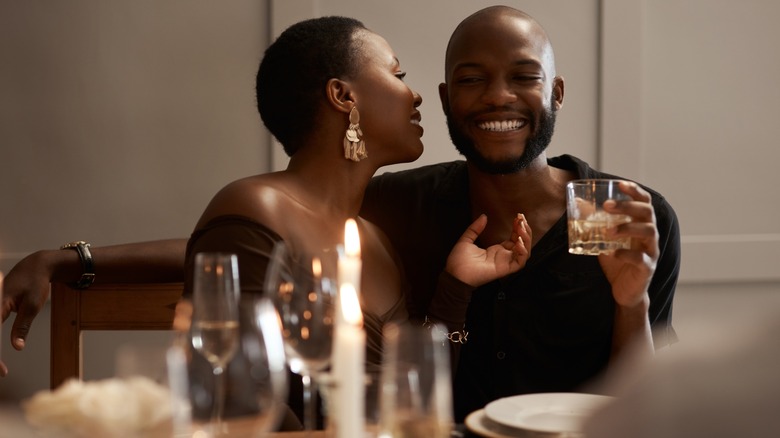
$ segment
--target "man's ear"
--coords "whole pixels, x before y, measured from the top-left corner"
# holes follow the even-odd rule
[[[553,83],[553,100],[552,105],[554,106],[555,110],[559,110],[563,106],[565,86],[564,88],[564,78],[560,76],[555,76]]]
[[[446,83],[440,83],[438,89],[443,112],[446,116],[449,112],[448,88]]]
[[[339,79],[334,78],[327,81],[326,89],[327,103],[340,111],[349,113],[355,104],[352,94],[351,88],[349,83]]]

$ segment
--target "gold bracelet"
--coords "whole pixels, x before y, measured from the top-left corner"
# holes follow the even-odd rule
[[[469,332],[465,328],[465,323],[463,329],[454,331],[449,333],[439,328],[439,325],[431,321],[426,314],[423,324],[422,323],[423,327],[430,329],[436,328],[439,333],[444,335],[451,343],[459,344],[463,344],[467,343],[468,339]]]

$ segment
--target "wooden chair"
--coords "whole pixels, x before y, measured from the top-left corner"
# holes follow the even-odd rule
[[[172,328],[175,306],[183,291],[183,283],[137,284],[96,284],[87,289],[75,289],[63,283],[51,283],[51,305],[50,388],[55,388],[69,378],[82,378],[82,331],[89,330],[168,330]]]

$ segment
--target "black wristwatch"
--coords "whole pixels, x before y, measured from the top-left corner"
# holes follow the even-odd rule
[[[60,249],[74,249],[79,255],[83,268],[81,277],[73,286],[78,289],[85,289],[92,285],[95,278],[93,258],[89,249],[90,244],[84,241],[74,241],[61,246]]]

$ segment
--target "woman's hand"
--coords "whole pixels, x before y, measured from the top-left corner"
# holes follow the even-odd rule
[[[193,305],[191,300],[183,298],[178,301],[175,308],[174,319],[172,325],[173,330],[185,333],[190,330],[193,312]]]
[[[456,243],[447,259],[446,270],[456,278],[463,282],[472,286],[477,287],[520,270],[525,264],[530,256],[531,241],[531,230],[523,214],[518,214],[514,220],[512,229],[507,240],[484,249],[477,246],[475,242],[487,225],[487,216],[483,214],[478,217],[468,228]]]
[[[2,281],[2,321],[7,320],[12,312],[16,312],[10,335],[11,343],[16,350],[22,350],[25,346],[25,341],[35,318],[43,308],[49,296],[51,272],[54,261],[53,256],[57,256],[58,250],[52,251],[38,251],[27,256],[17,263]],[[7,367],[0,360],[0,376],[5,376],[8,372]]]

